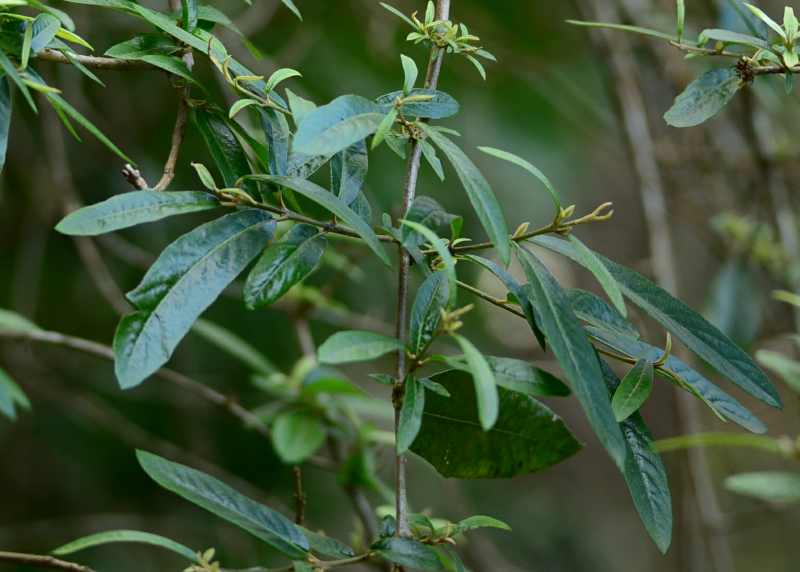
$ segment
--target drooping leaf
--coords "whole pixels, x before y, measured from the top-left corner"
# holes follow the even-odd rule
[[[454,333],[452,337],[456,340],[464,354],[464,359],[473,378],[478,409],[478,417],[484,430],[489,430],[495,423],[499,414],[499,400],[497,386],[494,374],[482,353],[466,338]]]
[[[291,558],[304,558],[309,549],[309,541],[298,527],[281,514],[248,498],[217,479],[194,469],[167,460],[143,451],[137,451],[137,458],[144,471],[159,485],[210,512],[240,527],[264,541],[280,552]]]
[[[693,82],[677,97],[673,105],[663,117],[670,126],[683,128],[695,126],[701,124],[717,115],[731,100],[742,86],[744,84],[734,68],[721,68],[708,71]]]
[[[553,185],[545,174],[531,163],[512,153],[491,147],[478,147],[479,150],[487,154],[506,161],[518,166],[522,168],[532,175],[543,184],[553,202],[556,209],[556,213],[559,213],[561,209],[561,201],[558,193]]]
[[[6,372],[0,369],[0,413],[12,421],[16,420],[17,416],[17,408],[30,409],[30,402],[25,394],[22,390],[11,378]]]
[[[409,342],[409,347],[411,352],[418,355],[429,345],[437,332],[441,318],[441,311],[447,307],[449,298],[447,274],[442,271],[437,271],[428,276],[418,290],[411,312]]]
[[[14,64],[3,51],[0,51],[0,67],[10,81],[14,83],[17,88],[22,94],[29,106],[34,112],[38,112],[38,110],[29,89]]]
[[[580,323],[571,308],[567,295],[546,267],[530,253],[521,247],[517,247],[518,257],[535,295],[535,306],[541,317],[541,326],[552,350],[571,385],[573,391],[580,402],[597,437],[620,468],[624,467],[626,452],[624,440],[612,411],[608,392],[605,386],[597,357]]]
[[[275,225],[270,215],[263,211],[248,209],[231,214],[196,228],[167,247],[147,273],[139,286],[127,296],[136,307],[137,311],[122,318],[114,339],[115,369],[121,388],[126,389],[136,386],[167,362],[175,348],[201,314],[244,269],[263,248],[273,234]]]
[[[437,231],[451,223],[455,216],[449,213],[434,199],[426,196],[417,196],[410,206],[404,217],[405,220],[420,224],[434,231]],[[401,232],[403,244],[407,247],[418,247],[424,242],[425,238],[408,227],[402,227]]]
[[[438,131],[423,125],[423,129],[432,142],[442,150],[453,166],[483,227],[498,251],[502,262],[507,265],[510,260],[511,250],[509,244],[509,233],[502,209],[488,182],[475,165],[459,147]]]
[[[335,154],[330,164],[331,176],[331,189],[345,204],[350,205],[356,200],[364,187],[369,164],[366,144],[363,140]]]
[[[288,122],[283,114],[273,109],[257,107],[257,109],[269,150],[269,164],[271,175],[285,176],[289,174],[290,144],[291,133]]]
[[[734,475],[726,478],[724,485],[727,490],[739,494],[774,503],[795,503],[800,502],[800,473],[780,472],[771,472],[765,471]]]
[[[193,324],[192,331],[200,336],[210,343],[249,367],[255,372],[267,375],[277,373],[278,369],[266,356],[241,337],[215,323],[200,318]]]
[[[281,414],[276,418],[272,428],[272,442],[278,456],[287,464],[298,464],[309,458],[324,444],[326,436],[325,428],[319,417],[302,411],[290,411]]]
[[[421,383],[413,376],[408,376],[405,381],[404,386],[405,389],[402,406],[400,411],[397,435],[396,451],[398,455],[402,455],[410,448],[417,436],[421,427],[423,414],[425,406],[425,390]]]
[[[235,187],[240,178],[252,172],[247,156],[239,141],[229,125],[228,120],[224,113],[217,110],[200,108],[193,110],[192,118],[202,136],[226,187]],[[253,194],[253,189],[245,189]]]
[[[786,39],[786,34],[781,26],[771,18],[761,9],[751,3],[744,2],[744,4],[747,9],[759,19],[768,26],[782,38]]]
[[[394,105],[397,98],[410,97],[410,101],[403,103],[402,112],[404,116],[425,119],[444,119],[456,115],[459,111],[460,107],[458,103],[453,97],[446,93],[438,90],[420,88],[412,89],[406,96],[401,90],[382,95],[375,101],[386,110]]]
[[[468,373],[454,370],[431,377],[433,381],[443,386],[451,394],[449,398],[433,393],[427,395],[422,427],[411,449],[434,466],[442,476],[466,479],[489,478],[508,478],[545,469],[575,454],[581,446],[562,421],[553,411],[529,396],[499,388],[499,415],[492,429],[484,431],[479,421],[477,411],[477,399],[474,392],[464,390],[469,383]]]
[[[310,275],[318,266],[326,247],[326,238],[316,227],[302,224],[293,227],[282,240],[266,249],[248,277],[244,289],[245,304],[252,309],[272,304],[292,288]]]
[[[432,571],[432,572],[444,570],[437,554],[434,549],[418,541],[408,538],[388,537],[380,540],[371,547],[379,555],[386,560],[414,570]]]
[[[346,95],[340,97],[308,114],[298,129],[294,139],[294,150],[309,155],[333,155],[368,137],[376,131],[385,115],[381,106],[360,96]]]
[[[684,303],[675,298],[641,275],[596,253],[598,258],[607,268],[628,298],[679,339],[692,351],[711,365],[715,369],[751,395],[774,407],[781,407],[780,397],[765,375],[751,358],[727,337]],[[538,237],[533,241],[576,261],[574,249],[565,241],[548,237]]]
[[[640,408],[651,394],[653,387],[654,370],[653,365],[646,360],[640,359],[631,370],[627,373],[614,393],[612,401],[612,408],[618,423],[627,419]]]
[[[627,317],[627,311],[621,290],[619,286],[608,270],[589,248],[573,234],[569,234],[569,238],[578,257],[579,263],[592,273],[616,309],[623,317]]]
[[[82,208],[69,214],[56,225],[56,230],[66,235],[93,236],[131,227],[141,224],[156,221],[171,216],[207,210],[219,207],[219,201],[210,193],[190,191],[162,192],[145,190],[128,192],[114,196],[102,202]]]
[[[403,349],[403,345],[399,340],[371,332],[361,331],[347,331],[336,333],[330,337],[319,347],[318,356],[320,362],[334,364],[367,361],[376,359],[388,353]]]
[[[603,299],[590,292],[579,289],[568,289],[567,294],[573,311],[578,318],[591,325],[601,329],[605,329],[618,334],[636,339],[641,336],[632,324],[625,319],[616,309]]]
[[[137,543],[160,547],[171,551],[182,556],[193,563],[197,562],[197,556],[196,552],[181,544],[163,536],[145,532],[130,530],[113,530],[90,535],[75,540],[55,549],[51,552],[57,556],[66,556],[90,548],[112,543]]]

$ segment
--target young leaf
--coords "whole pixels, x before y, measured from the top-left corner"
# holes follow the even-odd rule
[[[413,443],[419,432],[422,422],[422,417],[425,406],[425,390],[421,383],[413,376],[408,376],[405,381],[404,386],[405,390],[402,405],[399,416],[396,450],[398,455],[406,453]]]
[[[569,239],[572,244],[577,255],[579,263],[587,269],[593,274],[616,309],[623,317],[627,317],[627,309],[619,286],[608,270],[588,247],[573,234],[570,234]]]
[[[396,108],[392,108],[384,117],[374,135],[371,146],[373,150],[377,148],[385,138],[387,134],[391,131],[398,116],[398,111]]]
[[[639,360],[636,364],[625,376],[614,394],[612,401],[612,408],[618,423],[626,420],[642,406],[652,392],[653,386],[654,369],[652,364],[646,360]]]
[[[298,8],[292,0],[281,0],[282,4],[295,14],[296,17],[302,21],[303,19],[301,14]]]
[[[759,50],[765,50],[771,53],[772,49],[769,43],[760,38],[745,34],[722,29],[706,29],[701,34],[698,41],[699,44],[705,44],[708,40],[712,40],[726,44],[744,45]]]
[[[18,407],[28,410],[31,406],[27,397],[20,387],[0,368],[0,413],[12,421],[16,420]]]
[[[497,421],[492,429],[484,431],[478,419],[476,394],[463,390],[469,382],[468,373],[454,370],[431,377],[432,381],[443,386],[451,397],[445,397],[432,392],[427,395],[422,427],[411,449],[432,464],[440,474],[447,478],[473,479],[484,478],[509,478],[542,470],[562,461],[576,453],[582,447],[560,418],[552,410],[529,396],[498,388],[500,406]]]
[[[745,3],[745,6],[758,18],[767,25],[781,37],[781,38],[786,39],[786,35],[782,27],[771,18],[764,12],[759,8],[749,3]]]
[[[420,143],[423,155],[426,160],[440,180],[441,181],[445,181],[445,175],[443,166],[441,161],[437,156],[435,148],[429,143],[423,140]]]
[[[380,2],[380,5],[385,9],[396,16],[404,20],[407,24],[416,29],[417,27],[415,23],[407,16],[396,8],[384,2]]]
[[[318,353],[319,361],[323,363],[336,364],[374,360],[388,353],[403,349],[403,344],[397,339],[366,331],[347,331],[337,333],[328,338],[319,348]]]
[[[710,119],[719,113],[731,100],[742,86],[743,82],[734,68],[721,68],[708,71],[693,82],[675,100],[673,105],[663,117],[670,126],[682,128],[696,126]]]
[[[683,37],[685,28],[685,0],[676,0],[676,8],[677,12],[676,23],[676,31],[677,39],[678,43],[682,42]]]
[[[298,527],[281,514],[248,498],[217,479],[194,469],[167,460],[147,452],[137,451],[137,458],[144,471],[159,485],[223,519],[232,523],[264,541],[275,549],[291,558],[304,558],[309,549],[309,541]]]
[[[82,208],[67,215],[55,228],[63,234],[78,236],[95,236],[163,219],[170,216],[207,210],[219,207],[219,202],[215,197],[205,192],[185,191],[175,192],[133,191],[114,196],[102,202]]]
[[[34,112],[39,112],[32,97],[29,88],[23,80],[15,65],[5,54],[1,49],[0,52],[0,67],[8,79],[12,81],[22,94],[29,106]]]
[[[441,270],[429,275],[418,290],[411,312],[409,342],[410,351],[416,355],[420,355],[429,345],[437,332],[441,318],[441,311],[447,307],[449,298],[447,274]]]
[[[19,314],[8,310],[0,309],[0,329],[23,332],[42,331],[39,327],[31,321]]]
[[[448,307],[454,307],[457,302],[457,278],[455,266],[456,262],[449,250],[443,243],[443,239],[439,238],[433,231],[421,224],[407,220],[402,220],[401,224],[420,234],[429,241],[441,259],[445,267],[445,271],[448,281]]]
[[[265,356],[248,342],[232,332],[212,322],[199,318],[192,327],[193,332],[250,368],[255,372],[267,375],[278,373],[277,367]]]
[[[595,253],[621,287],[623,294],[684,343],[688,348],[737,385],[755,397],[774,407],[781,407],[779,395],[766,376],[750,357],[727,337],[681,301],[675,298],[641,275],[602,256]],[[548,237],[537,237],[534,242],[577,261],[578,257],[571,245],[565,241]]]
[[[377,130],[385,115],[381,106],[360,96],[352,95],[344,95],[308,114],[297,130],[293,145],[295,151],[309,155],[332,155],[366,138]]]
[[[197,0],[181,0],[182,10],[182,25],[184,29],[190,32],[196,28],[198,23],[198,5]]]
[[[387,561],[416,570],[436,572],[444,570],[437,554],[434,549],[418,541],[409,538],[389,537],[380,540],[371,547],[379,555]]]
[[[425,133],[445,154],[453,166],[483,227],[486,231],[490,239],[497,249],[502,262],[507,265],[510,260],[509,232],[501,207],[489,184],[474,164],[460,148],[439,132],[423,125]]]
[[[282,68],[275,71],[268,79],[266,83],[266,87],[267,91],[272,91],[281,83],[291,78],[298,77],[302,77],[302,75],[299,71],[289,68]]]
[[[276,419],[272,427],[272,442],[276,452],[283,462],[289,464],[296,464],[301,463],[310,457],[324,444],[326,437],[325,427],[319,417],[308,413],[297,411],[291,411],[280,414]]]
[[[8,146],[8,140],[10,131],[12,114],[12,104],[9,80],[5,77],[0,77],[0,173],[4,168]]]
[[[494,148],[484,146],[477,149],[487,154],[521,167],[542,183],[549,194],[554,204],[557,215],[561,210],[561,201],[558,193],[546,175],[536,167],[527,161],[511,153]]]
[[[267,181],[287,188],[302,195],[308,199],[318,204],[335,215],[359,235],[376,255],[389,267],[390,262],[385,250],[381,245],[379,240],[372,228],[355,212],[340,199],[321,187],[309,181],[294,177],[282,177],[258,175],[246,177],[253,180]]]
[[[653,443],[652,448],[659,452],[671,452],[696,447],[711,448],[709,447],[743,448],[755,449],[768,452],[777,455],[784,455],[785,451],[779,439],[767,436],[727,432],[723,433],[697,433],[659,440]]]
[[[476,515],[462,520],[456,524],[457,530],[461,533],[463,533],[482,528],[493,528],[507,531],[511,531],[511,527],[507,524],[497,519],[488,516]]]
[[[453,334],[452,336],[457,342],[463,351],[466,362],[473,379],[478,409],[478,415],[482,428],[486,431],[490,430],[496,422],[499,414],[499,400],[497,386],[493,371],[482,354],[471,342],[461,335]]]
[[[401,54],[401,61],[404,73],[404,86],[403,91],[407,96],[415,86],[419,72],[418,68],[414,60],[406,56]]]
[[[457,114],[460,108],[459,103],[449,94],[436,90],[424,88],[411,89],[407,94],[402,91],[395,91],[378,97],[376,101],[387,113],[390,107],[394,107],[398,98],[403,99],[402,112],[404,116],[425,119],[442,119],[451,117]]]
[[[318,266],[326,247],[326,237],[316,227],[302,224],[293,227],[284,239],[266,249],[247,279],[244,289],[244,300],[249,309],[254,309],[272,304],[297,284],[309,276]]]
[[[23,36],[23,41],[21,49],[20,64],[20,69],[24,70],[28,67],[31,51],[31,47],[33,32],[32,22],[28,22],[24,24],[25,26],[25,30]]]
[[[165,537],[145,532],[130,530],[113,530],[90,535],[75,540],[55,549],[51,552],[57,556],[69,555],[86,549],[111,543],[136,543],[150,545],[164,548],[180,555],[193,563],[197,562],[197,553],[191,549],[177,542]]]
[[[793,503],[800,502],[800,473],[778,472],[769,472],[765,471],[735,475],[726,478],[724,484],[726,489],[735,493],[774,503]]]
[[[635,26],[612,23],[584,21],[570,20],[566,20],[567,23],[578,26],[584,27],[606,29],[628,32],[651,37],[668,41],[678,41],[678,37],[656,30]]]
[[[175,348],[201,314],[244,269],[263,248],[272,236],[275,226],[271,216],[263,211],[248,209],[231,214],[196,228],[167,247],[147,273],[139,286],[128,294],[128,299],[137,307],[137,311],[124,317],[118,327],[114,340],[115,370],[121,387],[126,390],[138,385],[168,361]]]
[[[580,402],[594,431],[612,458],[620,468],[624,467],[626,452],[624,440],[612,411],[608,392],[605,386],[597,357],[569,303],[566,294],[547,268],[527,250],[517,246],[518,259],[533,289],[536,309],[541,317],[541,326],[556,357],[572,387],[573,391]]]

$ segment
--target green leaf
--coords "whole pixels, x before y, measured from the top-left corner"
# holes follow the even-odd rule
[[[0,329],[4,329],[12,331],[28,332],[37,331],[41,331],[41,329],[34,323],[18,313],[3,309],[0,309]]]
[[[509,231],[501,207],[489,184],[474,164],[460,148],[439,132],[423,125],[423,129],[428,136],[446,155],[456,171],[459,178],[466,191],[471,204],[488,235],[490,239],[497,249],[502,262],[507,265],[510,260]]]
[[[236,187],[240,178],[251,173],[252,171],[245,152],[236,136],[229,126],[228,120],[224,114],[216,110],[200,108],[193,110],[192,117],[205,142],[206,146],[222,176],[225,188]],[[255,190],[245,188],[253,195]]]
[[[287,188],[302,195],[308,199],[318,204],[335,215],[339,219],[345,223],[360,236],[379,258],[388,266],[390,265],[388,257],[377,236],[370,226],[355,212],[340,199],[316,184],[296,177],[282,177],[258,175],[254,175],[247,178],[254,180],[267,181]]]
[[[402,405],[399,416],[398,424],[396,450],[399,456],[407,452],[413,443],[417,436],[421,427],[423,414],[425,406],[425,390],[421,383],[413,376],[407,376],[404,385],[405,390]]]
[[[281,68],[271,74],[266,83],[266,87],[267,91],[272,91],[281,83],[289,79],[296,77],[302,77],[302,75],[299,71],[289,68]]]
[[[273,235],[275,224],[270,215],[263,211],[248,209],[231,214],[196,228],[167,247],[147,273],[139,286],[128,294],[128,299],[137,307],[137,311],[124,317],[118,327],[114,340],[115,368],[121,388],[128,389],[138,385],[168,361],[175,348],[201,314],[244,269],[263,248]]]
[[[420,356],[425,349],[429,346],[437,332],[441,320],[442,310],[447,308],[449,298],[447,272],[439,271],[429,275],[418,290],[411,312],[410,324],[409,345],[411,353]]]
[[[484,66],[478,59],[473,56],[469,54],[465,54],[465,56],[473,65],[478,71],[484,81],[487,79],[487,74]]]
[[[452,337],[456,340],[464,354],[466,362],[473,379],[477,401],[479,419],[484,431],[492,428],[496,422],[499,414],[499,399],[496,381],[492,370],[484,357],[480,352],[471,342],[461,335],[453,334]]]
[[[800,474],[785,472],[768,472],[764,471],[734,475],[726,478],[724,484],[726,489],[735,493],[774,503],[795,503],[800,501]]]
[[[627,419],[634,413],[638,411],[651,394],[653,387],[654,370],[653,364],[641,358],[625,376],[614,394],[612,401],[612,408],[617,421],[621,422]]]
[[[612,458],[620,468],[624,467],[626,452],[624,440],[614,416],[597,357],[580,323],[571,308],[567,295],[546,267],[530,253],[521,247],[517,247],[518,258],[533,290],[535,298],[535,306],[541,317],[541,326],[552,350],[571,385],[573,391],[580,402],[595,433]]]
[[[763,307],[764,305],[760,290],[760,282],[754,272],[750,270],[745,262],[733,259],[725,263],[716,276],[709,292],[709,299],[703,312],[707,320],[738,344],[746,347],[753,342],[758,334],[764,315]]]
[[[759,50],[773,51],[769,43],[758,37],[722,29],[706,29],[699,35],[698,44],[702,45],[706,44],[708,40],[711,40],[725,44],[744,45]]]
[[[677,40],[680,44],[683,38],[685,27],[685,0],[676,0],[676,30]]]
[[[445,175],[443,165],[441,161],[437,156],[435,148],[429,143],[424,140],[419,143],[424,157],[435,173],[441,182],[445,180]]]
[[[199,163],[193,162],[191,165],[204,187],[205,187],[209,190],[214,191],[218,190],[216,182],[214,178],[208,169],[205,165]]]
[[[30,107],[34,112],[38,111],[33,99],[28,88],[13,62],[8,58],[4,52],[0,49],[0,68],[6,75],[16,86],[20,91]]]
[[[511,531],[511,527],[507,524],[499,520],[492,517],[480,515],[475,515],[462,520],[455,525],[459,533],[463,533],[482,528],[493,528],[507,531]]]
[[[573,311],[578,318],[591,325],[627,337],[638,339],[640,335],[633,325],[629,322],[613,307],[603,299],[590,292],[579,289],[568,289],[567,294]]]
[[[549,194],[554,204],[557,215],[561,210],[561,201],[558,193],[546,175],[536,167],[527,161],[514,154],[499,149],[483,146],[485,147],[478,147],[479,150],[489,155],[511,163],[524,169],[542,183]]]
[[[293,227],[282,240],[266,249],[248,277],[244,289],[245,304],[251,309],[271,305],[297,284],[309,276],[318,266],[325,251],[327,241],[324,234],[315,227],[309,225],[301,224]]]
[[[742,86],[743,82],[734,68],[721,68],[708,71],[693,82],[675,100],[673,105],[663,117],[670,126],[682,128],[695,126],[701,124],[717,115],[732,99]]]
[[[5,77],[0,77],[0,173],[4,168],[8,146],[8,140],[11,126],[12,110],[13,112],[9,80]]]
[[[169,73],[179,77],[195,85],[200,85],[193,77],[191,71],[183,60],[174,56],[155,54],[146,54],[133,58],[128,59],[134,59],[148,63]]]
[[[287,87],[286,92],[287,98],[294,122],[296,127],[300,125],[307,115],[317,109],[317,105],[311,101],[297,95],[289,89]]]
[[[177,192],[160,192],[147,190],[128,192],[114,196],[107,200],[72,212],[58,223],[56,230],[64,234],[76,236],[95,236],[163,219],[170,216],[207,210],[219,207],[219,201],[213,196],[204,192],[187,191]]]
[[[745,5],[753,14],[776,32],[781,38],[785,39],[786,35],[782,27],[778,24],[764,12],[759,8],[749,3],[745,3]]]
[[[257,110],[266,139],[269,150],[269,169],[271,174],[283,176],[289,174],[290,141],[291,137],[291,133],[288,122],[283,114],[273,109],[258,107]]]
[[[333,558],[343,559],[355,556],[353,549],[336,539],[309,530],[298,525],[298,527],[304,534],[308,538],[312,552]]]
[[[671,452],[696,447],[710,447],[743,448],[755,449],[783,456],[785,452],[780,440],[767,436],[736,433],[698,433],[659,440],[653,443],[653,450],[660,452]]]
[[[161,486],[223,519],[236,525],[264,541],[280,552],[291,558],[304,558],[309,549],[309,541],[298,527],[281,514],[248,498],[217,479],[194,469],[167,460],[143,451],[137,451],[137,457],[141,466],[150,477]]]
[[[346,331],[336,333],[330,337],[319,347],[318,356],[320,362],[334,364],[368,361],[376,359],[388,353],[403,350],[403,344],[397,339],[366,331]]]
[[[444,569],[435,550],[430,547],[415,540],[407,538],[389,537],[380,540],[370,547],[386,560],[415,570],[432,571],[439,571]]]
[[[417,26],[415,24],[411,19],[396,8],[384,2],[380,2],[380,5],[385,9],[396,16],[404,20],[407,24],[416,29]]]
[[[60,29],[61,23],[59,19],[52,15],[47,13],[41,13],[29,24],[32,34],[30,44],[30,53],[37,54],[43,50],[53,41]]]
[[[621,31],[638,34],[665,40],[669,42],[678,40],[677,36],[672,35],[652,29],[635,26],[612,23],[571,20],[566,20],[567,23],[578,26],[584,27],[606,29]]]
[[[511,358],[485,356],[490,368],[494,374],[497,385],[506,389],[535,397],[540,396],[544,397],[555,396],[565,397],[571,394],[570,390],[564,383],[548,372],[539,368],[528,362]]]
[[[401,54],[401,61],[404,73],[404,86],[403,91],[405,94],[409,94],[416,84],[419,72],[417,65],[413,59]]]
[[[611,275],[609,271],[588,247],[573,234],[569,234],[569,239],[573,246],[579,263],[592,273],[617,310],[623,317],[627,317],[627,311],[621,290],[615,279]]]
[[[183,28],[190,32],[196,28],[198,23],[198,5],[197,0],[181,0],[182,10],[182,24]]]
[[[20,64],[20,69],[24,70],[28,67],[31,51],[31,47],[33,31],[32,22],[27,22],[25,25],[25,30],[23,36],[23,41],[21,49]]]
[[[427,394],[422,428],[411,449],[434,466],[439,473],[448,478],[476,479],[481,478],[508,478],[545,469],[575,454],[581,447],[564,423],[552,410],[529,396],[498,388],[500,406],[497,421],[489,431],[484,431],[478,419],[475,393],[464,389],[470,380],[465,372],[454,370],[433,376],[431,380],[441,385],[451,394],[449,398],[432,393]]]
[[[330,162],[331,180],[331,191],[350,207],[362,192],[368,171],[369,162],[366,144],[363,140],[335,154]]]
[[[454,307],[457,302],[457,278],[455,266],[456,262],[449,250],[444,244],[444,240],[439,237],[432,231],[421,224],[406,220],[402,220],[401,224],[420,234],[429,241],[441,259],[445,267],[445,271],[448,281],[448,307]]]
[[[293,147],[295,151],[309,155],[332,155],[366,138],[377,130],[385,115],[381,106],[360,96],[352,95],[344,95],[308,114],[300,125],[294,138]]]
[[[750,357],[727,337],[681,301],[675,298],[641,275],[596,253],[598,258],[608,269],[622,289],[623,294],[684,343],[688,348],[737,385],[755,397],[774,407],[781,407],[779,395],[765,375]],[[575,260],[577,256],[569,243],[549,237],[537,237],[534,242]]]
[[[282,4],[286,7],[296,15],[298,19],[303,20],[302,16],[299,10],[293,1],[294,0],[281,0]]]
[[[272,427],[272,442],[276,452],[283,462],[290,464],[296,464],[301,463],[313,455],[323,444],[326,438],[326,430],[321,420],[316,416],[301,411],[291,411],[280,414],[276,419]]]
[[[17,414],[17,407],[28,410],[31,408],[30,402],[25,394],[22,390],[10,377],[6,372],[0,369],[0,413],[12,421],[16,420]]]
[[[185,546],[168,538],[150,533],[131,530],[113,530],[90,535],[75,540],[51,551],[55,556],[66,556],[90,548],[111,543],[134,543],[145,544],[164,548],[180,555],[194,563],[198,561],[196,552]]]
[[[434,199],[426,196],[417,196],[409,207],[404,217],[405,220],[420,224],[434,231],[440,230],[448,225],[454,220],[455,216],[446,212],[442,206]],[[402,242],[405,247],[419,247],[424,243],[425,237],[414,231],[409,227],[403,227],[401,230]]]
[[[376,149],[385,138],[387,134],[391,131],[398,116],[398,109],[393,108],[385,115],[374,135],[371,145],[371,149]]]
[[[199,318],[192,327],[192,331],[200,336],[210,343],[249,367],[255,372],[267,375],[278,373],[277,367],[265,356],[248,342],[229,330],[209,321]]]
[[[800,393],[800,363],[785,356],[777,352],[766,350],[761,350],[756,353],[757,361],[780,377],[784,383],[796,392]]]
[[[459,103],[450,95],[441,91],[425,88],[411,89],[407,94],[402,91],[394,91],[376,98],[376,102],[387,111],[394,106],[398,98],[403,99],[402,112],[404,116],[425,119],[443,119],[451,117],[457,114],[460,108]]]

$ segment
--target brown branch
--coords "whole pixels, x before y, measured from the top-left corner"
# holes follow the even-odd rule
[[[52,556],[0,551],[0,563],[14,564],[74,572],[94,572],[92,568],[78,564],[58,559]]]
[[[186,93],[181,96],[171,139],[171,146],[167,161],[166,161],[161,178],[154,188],[154,190],[161,191],[165,190],[173,180],[175,175],[175,171],[181,148],[185,136],[189,113],[189,106],[187,101],[188,93],[188,88]]]
[[[295,523],[302,526],[305,522],[305,511],[307,498],[303,488],[302,468],[297,465],[293,467],[293,471],[295,483],[295,491],[294,495],[295,503]]]
[[[139,70],[164,71],[162,69],[140,60],[121,59],[73,54],[68,57],[62,52],[52,49],[46,49],[35,55],[36,59],[49,62],[65,64],[71,64],[74,60],[89,68],[110,71],[124,71]]]

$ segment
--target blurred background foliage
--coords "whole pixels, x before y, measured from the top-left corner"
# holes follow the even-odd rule
[[[465,21],[498,58],[484,83],[468,62],[454,58],[446,63],[440,86],[461,101],[462,113],[447,125],[461,131],[466,149],[487,145],[511,149],[543,169],[580,213],[612,200],[617,211],[612,222],[580,229],[580,237],[602,253],[668,283],[751,351],[763,348],[793,351],[783,336],[796,327],[789,307],[769,299],[773,288],[796,289],[798,249],[793,190],[799,181],[796,95],[780,96],[781,80],[766,79],[705,127],[683,132],[666,127],[660,116],[680,90],[703,68],[664,46],[633,37],[590,33],[563,23],[567,18],[610,19],[672,30],[675,4],[670,0],[599,0],[548,2],[454,0],[454,19]],[[244,565],[260,555],[259,542],[161,490],[137,467],[133,448],[155,449],[189,465],[207,461],[223,480],[235,475],[276,507],[291,504],[292,474],[263,440],[207,404],[157,380],[129,393],[119,392],[109,363],[60,349],[2,341],[1,361],[30,395],[34,409],[12,424],[0,420],[0,548],[43,552],[81,535],[117,527],[159,532],[194,547],[215,547],[228,566]],[[590,434],[576,402],[566,401],[555,406],[589,446],[581,454],[547,472],[505,482],[459,482],[443,480],[421,461],[411,461],[411,500],[415,508],[453,519],[477,513],[499,516],[513,527],[513,533],[487,532],[472,536],[466,554],[473,569],[492,571],[796,571],[800,549],[793,540],[800,524],[799,512],[735,497],[718,487],[724,475],[782,463],[761,453],[719,449],[666,455],[675,502],[676,532],[672,550],[663,558],[645,535],[619,474]],[[7,164],[0,187],[0,303],[48,328],[110,344],[118,319],[82,263],[75,242],[52,231],[55,223],[75,202],[92,203],[128,189],[119,160],[89,136],[81,145],[67,137],[50,113],[38,117],[17,105]],[[213,2],[231,17],[264,57],[256,61],[233,32],[219,31],[231,52],[261,73],[292,66],[305,76],[288,83],[292,90],[320,104],[346,92],[372,97],[401,87],[400,51],[424,64],[425,49],[405,44],[405,25],[371,0],[297,0],[305,20],[302,24],[276,0]],[[167,153],[178,98],[166,77],[154,72],[103,72],[104,89],[63,65],[36,63],[40,73],[132,157],[148,180],[157,180]],[[311,331],[318,343],[349,318],[348,310],[367,316],[371,329],[388,325],[394,304],[393,277],[355,248],[343,272],[330,263],[309,281],[335,304],[314,312]],[[249,313],[234,295],[216,302],[207,317],[246,338],[287,371],[302,354],[286,312],[298,309],[298,302]],[[98,242],[99,251],[123,292],[137,285],[147,259],[199,220],[200,215],[130,230]],[[174,367],[253,407],[265,401],[245,368],[196,336],[188,337],[172,362]],[[551,357],[540,352],[526,324],[482,304],[465,319],[470,336],[488,353],[530,359],[555,372]],[[472,151],[512,220],[546,224],[551,217],[549,198],[521,172]],[[728,430],[714,416],[676,401],[673,389],[660,383],[644,411],[657,438],[704,430]],[[350,528],[354,519],[344,494],[331,484],[329,473],[306,470],[309,521],[333,533]],[[100,51],[146,29],[132,17],[88,7],[66,6],[82,34]],[[397,212],[403,164],[384,147],[372,156],[367,191],[375,213]],[[82,560],[96,568],[119,571],[178,569],[176,557],[133,546],[89,551]],[[190,128],[172,189],[198,189],[189,161],[211,163],[198,132]],[[785,389],[783,414],[746,400],[776,435],[798,433],[798,400]],[[452,173],[444,184],[425,171],[419,192],[435,197],[451,212],[467,215],[464,196]],[[689,1],[689,21],[707,28],[732,15],[729,0]],[[204,61],[195,70],[214,102],[231,104],[231,95]],[[553,259],[564,285],[595,288],[590,277]],[[643,106],[651,136],[644,142],[637,106]],[[403,12],[424,8],[422,1],[396,0]],[[365,388],[366,367],[347,370]],[[389,454],[378,460],[383,475],[392,474]],[[496,286],[488,276],[475,276],[489,291]],[[779,11],[779,3],[761,2],[767,10]],[[652,206],[663,197],[666,215]]]

